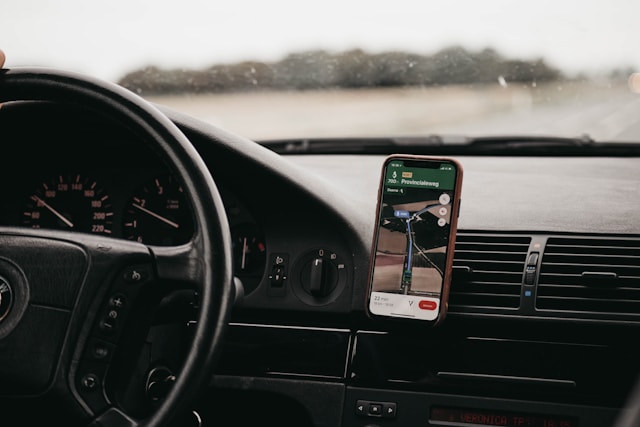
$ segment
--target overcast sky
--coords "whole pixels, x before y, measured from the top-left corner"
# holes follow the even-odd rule
[[[640,0],[539,0],[532,2],[517,0],[387,0],[324,0],[320,1],[302,0],[183,0],[171,2],[156,0],[4,0],[0,10],[0,46],[8,55],[6,66],[36,65],[61,67],[113,80],[136,68],[153,64],[165,67],[197,67],[246,59],[278,60],[288,52],[319,48],[335,51],[358,48],[373,52],[400,49],[428,55],[445,46],[457,44],[473,50],[491,46],[506,56],[527,59],[543,57],[551,64],[572,73],[581,70],[590,71],[629,66],[640,68]]]

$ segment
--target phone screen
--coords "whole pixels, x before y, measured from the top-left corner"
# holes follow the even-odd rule
[[[369,288],[369,310],[372,315],[433,321],[444,315],[451,269],[459,202],[459,189],[461,178],[460,164],[452,160],[410,157],[404,158],[391,156],[384,162],[380,186],[376,228]]]

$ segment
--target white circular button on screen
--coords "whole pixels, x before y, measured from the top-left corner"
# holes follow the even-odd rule
[[[440,195],[439,200],[440,204],[444,205],[449,204],[450,200],[450,196],[448,194],[444,193]]]

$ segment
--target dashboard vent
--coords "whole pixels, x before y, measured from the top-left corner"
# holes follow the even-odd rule
[[[500,235],[492,234],[478,234],[463,232],[457,233],[454,261],[454,272],[451,287],[449,306],[450,312],[467,312],[480,310],[488,308],[495,309],[507,309],[511,310],[519,308],[524,267],[527,254],[531,240],[529,236]]]
[[[574,313],[575,317],[626,319],[640,319],[640,239],[549,238],[542,259],[536,299],[536,309],[541,310],[548,310]]]

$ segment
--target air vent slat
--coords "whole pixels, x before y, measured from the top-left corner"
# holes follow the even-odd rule
[[[566,286],[553,286],[545,287],[544,291],[547,298],[564,297],[568,298],[577,297],[592,299],[600,299],[613,301],[617,299],[636,300],[640,302],[640,289],[628,288],[588,288],[586,289],[582,286]]]
[[[592,260],[600,260],[605,259],[609,262],[617,262],[623,260],[627,260],[629,264],[633,265],[637,265],[638,261],[640,260],[640,256],[634,256],[627,253],[613,254],[595,254],[559,253],[547,253],[546,256],[550,259],[554,258],[561,259],[565,259],[568,257],[579,259],[583,259],[587,261]],[[586,264],[590,264],[592,262],[585,262]]]
[[[511,253],[507,252],[489,251],[484,252],[476,250],[472,251],[468,250],[460,250],[456,248],[456,254],[459,254],[459,258],[461,259],[465,258],[479,260],[494,260],[497,258],[504,262],[516,262],[520,261],[521,256],[521,252],[515,252]]]
[[[472,310],[514,310],[520,306],[520,299],[524,266],[531,238],[527,236],[522,236],[487,234],[475,234],[459,232],[457,236],[456,249],[454,260],[455,270],[451,290],[449,310],[453,312],[468,312]]]
[[[569,313],[583,313],[583,317],[596,316],[600,318],[623,319],[634,318],[640,320],[640,239],[582,238],[569,238],[555,237],[549,239],[542,258],[536,298],[536,309]]]
[[[519,290],[522,284],[518,283],[501,282],[479,281],[474,281],[469,283],[461,284],[458,286],[492,286],[492,285],[504,287],[502,286],[510,286],[517,287]]]
[[[568,266],[566,265],[577,266],[582,266],[585,268],[592,266],[597,267],[607,268],[612,266],[621,267],[634,268],[640,270],[640,258],[635,260],[620,259],[620,257],[612,258],[607,260],[607,262],[602,262],[604,257],[600,257],[599,262],[590,262],[592,263],[582,262],[584,257],[580,257],[580,261],[573,261],[569,259],[563,259],[561,263],[559,258],[558,260],[547,258],[546,261],[549,265]]]
[[[640,246],[614,246],[600,245],[596,246],[572,245],[563,245],[553,244],[548,247],[548,254],[578,254],[583,255],[590,254],[601,255],[603,251],[611,255],[627,255],[631,253],[640,253]]]
[[[541,273],[540,278],[542,283],[549,281],[556,283],[566,283],[567,280],[570,280],[574,282],[580,281],[581,277],[581,273],[552,273],[548,272]],[[621,283],[629,282],[628,287],[640,281],[640,276],[632,276],[618,275],[618,279],[621,284],[620,286],[626,286]]]
[[[476,308],[486,308],[490,307],[497,308],[506,308],[513,309],[518,307],[520,302],[520,296],[512,296],[493,294],[470,294],[464,293],[457,296],[459,307]],[[455,312],[461,312],[460,308],[452,311]]]
[[[562,299],[567,299],[578,302],[583,302],[606,303],[633,303],[640,304],[640,301],[633,300],[627,299],[615,299],[597,298],[579,297],[559,296],[553,297],[555,296],[549,296],[548,299],[558,301]]]
[[[550,309],[574,312],[595,313],[617,315],[637,315],[640,311],[640,301],[622,300],[603,300],[583,298],[551,297],[547,297],[546,303]],[[571,306],[571,310],[566,309],[569,301]]]
[[[456,250],[463,251],[469,251],[481,253],[481,252],[490,253],[490,252],[497,253],[519,253],[522,251],[527,249],[529,247],[526,245],[518,245],[510,244],[504,245],[472,243],[474,244],[462,243],[456,242]]]
[[[482,265],[494,263],[499,265],[508,264],[517,265],[521,265],[521,260],[500,259],[498,260],[493,257],[485,259],[482,255],[480,255],[474,258],[474,257],[462,254],[457,258],[458,262],[463,262],[467,263],[472,262],[480,262]]]
[[[579,275],[585,272],[614,273],[619,276],[628,276],[626,277],[640,276],[640,266],[620,265],[608,265],[598,264],[586,265],[582,264],[578,265],[569,263],[545,263],[546,271],[550,273],[565,274],[577,274]]]
[[[464,265],[470,267],[473,272],[477,274],[494,274],[504,276],[516,276],[516,279],[519,279],[522,274],[522,264],[520,264],[520,268],[517,268],[517,266],[509,265],[504,265],[500,266],[498,265],[484,266],[480,264],[475,263],[465,262]],[[504,267],[501,270],[500,267]],[[514,279],[508,279],[510,281]],[[455,264],[455,258],[454,261]]]
[[[507,284],[503,283],[493,284],[480,284],[475,282],[473,283],[457,284],[456,294],[481,294],[486,295],[486,294],[520,296],[520,286],[516,284]]]

